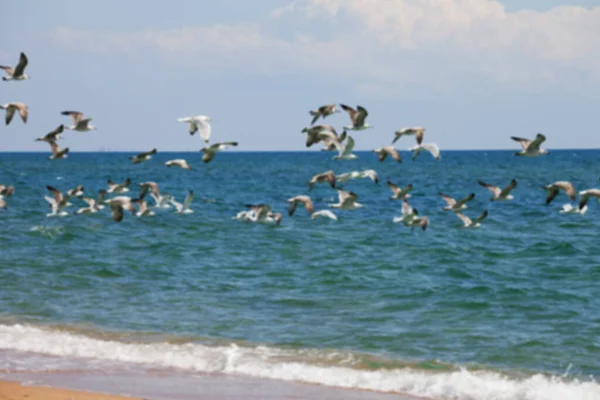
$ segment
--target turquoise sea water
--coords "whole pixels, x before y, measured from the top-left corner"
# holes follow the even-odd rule
[[[332,161],[333,153],[219,153],[211,164],[201,164],[201,153],[160,153],[144,164],[131,165],[125,153],[72,153],[67,160],[49,161],[43,153],[0,154],[0,183],[15,185],[15,194],[7,199],[8,209],[0,212],[0,346],[14,364],[34,354],[45,354],[85,365],[91,360],[188,371],[211,371],[383,391],[398,391],[440,399],[493,399],[600,398],[600,250],[600,205],[593,199],[585,216],[558,213],[562,205],[570,202],[563,192],[547,207],[541,186],[557,180],[571,180],[578,191],[600,186],[599,151],[564,150],[536,159],[515,158],[512,151],[443,152],[439,163],[425,153],[414,163],[406,152],[403,163],[378,162],[374,154],[359,152],[357,161]],[[156,181],[163,191],[182,201],[189,189],[195,190],[194,215],[175,215],[172,210],[157,210],[154,217],[138,218],[128,215],[117,225],[106,210],[94,215],[47,217],[46,184],[64,191],[83,183],[87,196],[95,196],[109,178],[119,183],[130,176],[134,198],[140,181]],[[336,210],[339,221],[312,220],[302,207],[288,218],[286,198],[301,194],[310,194],[319,210],[337,201],[337,193],[327,185],[318,185],[309,193],[307,183],[314,174],[331,169],[338,173],[375,168],[381,181],[378,186],[369,180],[348,181],[341,186],[357,193],[364,208],[350,211]],[[391,221],[400,214],[401,202],[389,200],[388,179],[402,186],[413,183],[411,204],[431,219],[428,231],[412,230]],[[487,208],[490,214],[479,229],[465,230],[457,216],[445,211],[438,190],[456,197],[477,194],[464,213],[474,218]],[[232,217],[248,203],[267,203],[285,215],[280,227],[233,221]],[[476,183],[481,180],[504,187],[514,177],[518,182],[513,201],[490,203],[491,193]],[[162,164],[173,158],[186,158],[195,170],[169,169]],[[75,198],[70,212],[86,205]]]

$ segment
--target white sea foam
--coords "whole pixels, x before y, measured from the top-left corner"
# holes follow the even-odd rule
[[[290,351],[264,346],[249,348],[232,345],[211,347],[194,343],[180,344],[158,343],[146,343],[140,344],[101,340],[81,335],[23,325],[0,325],[0,349],[30,352],[70,358],[81,358],[92,359],[102,363],[115,362],[122,368],[123,363],[154,368],[175,368],[196,372],[220,372],[228,374],[242,374],[248,376],[319,384],[334,387],[364,389],[386,392],[400,392],[437,399],[474,400],[600,400],[600,384],[593,381],[582,382],[576,380],[566,381],[559,377],[548,377],[540,374],[521,379],[509,378],[498,373],[481,371],[473,372],[466,370],[436,373],[415,370],[409,368],[390,370],[366,371],[343,366],[326,366],[295,361],[290,355]],[[0,368],[10,367],[11,360],[7,360]],[[39,364],[40,358],[32,357]]]

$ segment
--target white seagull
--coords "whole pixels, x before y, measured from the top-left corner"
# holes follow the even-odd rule
[[[205,144],[209,142],[211,133],[211,127],[210,123],[213,119],[211,117],[202,115],[197,116],[180,118],[176,121],[184,122],[189,124],[189,131],[190,135],[194,135],[195,133],[199,131],[200,137],[204,140]]]
[[[573,206],[572,204],[566,203],[568,204],[563,204],[561,209],[558,213],[565,214],[581,214],[582,216],[586,213],[588,208],[587,204],[585,205],[580,209],[577,205]]]
[[[169,200],[172,205],[176,208],[176,213],[179,214],[190,214],[194,212],[190,207],[191,204],[194,198],[194,192],[191,190],[189,190],[188,194],[184,200],[184,202],[182,203],[177,202],[174,197]]]
[[[411,159],[416,160],[419,155],[422,151],[427,151],[431,153],[433,157],[437,160],[440,160],[441,157],[440,150],[437,144],[433,143],[424,143],[412,147],[407,150],[414,152],[413,153],[413,157]]]
[[[111,179],[107,180],[107,184],[109,188],[106,193],[124,193],[129,191],[128,187],[131,183],[131,182],[130,178],[127,178],[123,183],[119,184],[114,183]]]
[[[462,221],[464,225],[464,228],[476,228],[480,227],[480,222],[484,220],[488,215],[488,210],[485,210],[479,217],[474,220],[472,220],[468,217],[461,213],[462,212],[457,211],[456,214]]]
[[[334,204],[329,204],[329,207],[333,208],[337,208],[347,210],[351,210],[364,207],[363,205],[357,202],[358,196],[355,192],[347,191],[341,189],[337,189],[338,193],[339,202]]]
[[[410,205],[407,200],[403,200],[402,209],[402,217],[394,217],[393,220],[394,223],[402,223],[406,226],[411,228],[411,230],[416,227],[420,227],[424,231],[426,230],[429,224],[429,221],[427,216],[422,217],[418,215],[418,211],[412,207]]]
[[[339,154],[333,157],[334,160],[350,160],[358,158],[355,154],[352,153],[353,149],[354,149],[355,143],[354,139],[349,135],[345,144],[339,143],[336,144]]]
[[[190,170],[192,169],[185,159],[173,159],[175,160],[170,160],[164,163],[168,167],[179,167],[183,169],[187,169]]]
[[[138,211],[134,214],[138,217],[150,216],[154,216],[155,214],[151,207],[149,207],[147,203],[142,196],[140,198],[132,200],[132,203],[137,205],[138,207]]]
[[[18,80],[22,80],[31,79],[28,75],[24,73],[25,68],[28,64],[28,60],[25,54],[22,51],[20,54],[20,58],[18,64],[14,68],[6,66],[0,65],[0,69],[2,69],[9,75],[2,78],[3,81]]]
[[[346,173],[341,174],[336,177],[337,182],[345,182],[351,180],[368,178],[372,180],[374,183],[378,184],[379,182],[378,176],[375,170],[371,169],[360,171],[354,171]]]
[[[85,214],[96,213],[103,209],[106,207],[102,204],[105,192],[107,191],[101,190],[97,199],[90,198],[86,197],[82,197],[81,199],[88,204],[88,207],[83,207],[78,209],[75,213],[75,215]]]
[[[516,156],[535,157],[546,154],[548,154],[548,151],[540,148],[541,145],[546,139],[545,135],[538,133],[534,140],[517,137],[512,136],[511,139],[515,141],[519,142],[522,147],[522,151],[514,153]]]
[[[238,146],[238,142],[219,142],[221,143],[216,143],[208,147],[203,147],[200,151],[204,153],[202,157],[202,161],[206,163],[210,162],[214,157],[217,152],[225,150],[231,147]]]
[[[492,192],[493,196],[491,199],[493,201],[500,201],[511,200],[515,198],[509,193],[518,185],[516,179],[512,179],[509,185],[503,189],[499,187],[488,184],[480,180],[478,182],[480,185],[486,188]]]
[[[395,135],[392,144],[396,142],[398,140],[403,136],[415,136],[416,140],[419,145],[421,144],[424,136],[425,128],[421,127],[411,127],[407,128],[403,128],[398,130],[394,133]]]
[[[447,204],[447,206],[443,208],[444,210],[457,212],[468,207],[465,204],[475,198],[475,193],[470,194],[463,199],[457,200],[439,191],[439,194]]]
[[[51,193],[53,197],[45,196],[45,199],[49,204],[52,212],[46,216],[65,216],[69,214],[62,209],[70,205],[69,200],[70,196],[64,194],[57,189],[51,186],[45,186]]]
[[[332,211],[328,210],[322,210],[314,212],[311,216],[311,219],[314,220],[318,218],[326,218],[337,221],[338,217]]]
[[[411,197],[412,196],[408,193],[413,189],[413,184],[408,184],[405,188],[401,188],[398,186],[394,184],[389,180],[387,180],[388,187],[389,187],[393,194],[390,198],[390,199],[397,200],[405,200]]]
[[[343,127],[346,130],[353,130],[357,131],[364,130],[370,128],[374,127],[365,122],[365,120],[368,115],[367,110],[363,107],[359,105],[357,106],[357,110],[344,104],[340,104],[343,110],[347,112],[350,118],[352,125]]]
[[[0,109],[6,110],[5,121],[6,125],[9,125],[15,114],[17,110],[23,122],[23,123],[27,123],[28,115],[28,106],[23,103],[17,102],[13,102],[2,105],[0,105]]]
[[[74,123],[71,127],[65,126],[65,130],[66,129],[82,132],[89,132],[98,128],[88,123],[93,119],[89,118],[83,119],[83,113],[76,111],[64,111],[60,114],[72,117]]]

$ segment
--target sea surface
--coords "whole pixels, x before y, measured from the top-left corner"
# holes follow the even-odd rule
[[[0,153],[0,183],[15,185],[15,194],[7,199],[8,209],[0,212],[0,370],[123,369],[202,375],[208,373],[261,378],[377,392],[402,393],[434,399],[600,399],[600,206],[594,198],[586,215],[558,213],[564,203],[571,203],[563,192],[547,207],[541,186],[557,180],[571,180],[578,191],[600,186],[600,151],[564,150],[534,159],[514,157],[513,151],[445,151],[438,163],[427,153],[413,161],[405,151],[401,165],[389,160],[379,164],[374,154],[360,151],[357,161],[332,160],[333,152],[222,152],[209,164],[201,163],[201,153],[159,153],[147,162],[132,166],[126,153],[70,153],[68,160],[48,160],[45,153]],[[114,223],[108,210],[92,215],[71,214],[86,203],[74,198],[67,217],[49,217],[46,184],[64,191],[83,183],[86,195],[94,197],[109,179],[120,183],[128,177],[133,181],[129,195],[137,196],[139,182],[156,181],[163,191],[182,201],[189,189],[194,189],[193,215],[176,215],[173,209],[157,210],[155,217],[137,218],[128,213],[121,223]],[[332,169],[337,173],[373,168],[379,173],[379,185],[367,179],[345,182],[342,187],[357,193],[364,208],[350,211],[335,210],[340,220],[311,220],[304,207],[288,218],[286,200],[294,195],[311,194],[318,211],[337,201],[337,193],[327,185],[318,185],[309,193],[307,182],[315,174]],[[413,183],[411,204],[431,220],[426,232],[391,222],[400,212],[402,202],[391,200],[386,179],[402,186]],[[444,211],[439,191],[456,197],[477,194],[464,213],[474,218],[486,209],[490,213],[479,229],[464,229],[455,214]],[[285,215],[280,227],[231,220],[247,203],[267,203]],[[490,202],[491,193],[476,182],[481,180],[504,187],[514,178],[519,182],[511,202]],[[186,157],[193,171],[164,167],[165,160]]]

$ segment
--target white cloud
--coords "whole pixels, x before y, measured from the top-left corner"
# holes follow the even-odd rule
[[[600,80],[600,7],[589,9],[571,6],[555,8],[545,12],[525,11],[507,14],[501,4],[493,0],[302,0],[272,11],[264,24],[220,25],[121,34],[76,30],[65,27],[57,28],[54,38],[61,44],[74,50],[110,53],[117,51],[133,54],[140,51],[151,50],[176,59],[176,63],[205,68],[243,68],[251,72],[274,73],[280,70],[306,70],[356,79],[358,84],[375,90],[376,85],[400,87],[405,84],[419,82],[441,86],[450,84],[454,78],[470,74],[505,83],[530,84],[565,81],[572,75],[580,78],[582,73],[589,79]],[[286,40],[279,37],[273,31],[285,32]]]

